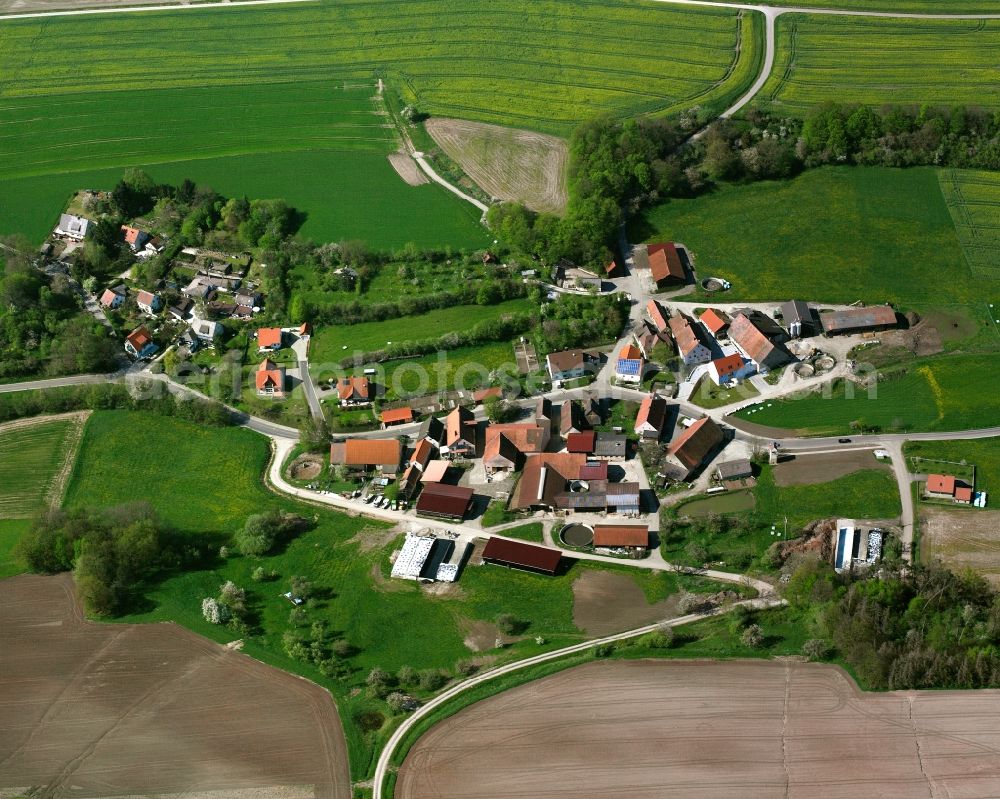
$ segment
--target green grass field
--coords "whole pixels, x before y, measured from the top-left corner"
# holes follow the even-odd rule
[[[949,106],[962,103],[990,108],[1000,106],[1000,88],[996,80],[994,56],[1000,46],[1000,21],[891,19],[789,14],[777,18],[778,39],[774,69],[756,101],[772,103],[776,109],[797,114],[817,103],[832,100],[844,103],[938,105]],[[933,3],[939,13],[956,13],[951,4]],[[860,6],[864,0],[849,0]]]
[[[973,275],[1000,281],[1000,175],[990,172],[967,170],[941,170],[938,175],[943,196],[950,211],[959,241]]]
[[[944,357],[914,361],[886,372],[900,377],[878,383],[871,394],[865,389],[848,386],[839,381],[824,397],[822,392],[782,401],[770,401],[753,413],[741,409],[735,416],[762,425],[800,430],[805,435],[836,435],[857,432],[852,423],[861,421],[867,429],[876,427],[886,431],[943,431],[990,427],[997,423],[996,397],[1000,390],[1000,378],[982,369],[983,355],[950,355]]]
[[[702,546],[710,561],[723,561],[729,569],[746,567],[752,560],[761,558],[775,541],[787,530],[790,537],[795,536],[806,524],[819,519],[850,516],[859,518],[888,519],[897,517],[901,511],[898,489],[890,472],[882,470],[861,470],[828,482],[782,487],[775,484],[772,470],[765,465],[753,491],[755,502],[753,509],[726,515],[742,516],[746,522],[721,534],[714,534],[699,527],[680,527],[663,536],[662,553],[669,562],[697,566],[702,565],[693,560],[687,546],[693,541]],[[687,507],[704,501],[697,499],[666,511],[667,516],[687,517]]]
[[[56,419],[0,432],[0,520],[29,519],[45,507],[50,499],[58,502],[59,498],[51,496],[58,473],[69,455],[68,449],[76,443],[76,419]],[[4,548],[0,542],[0,552]]]
[[[349,325],[325,325],[311,338],[309,354],[310,362],[318,366],[324,364],[334,364],[358,351],[370,352],[384,348],[388,342],[399,343],[407,341],[437,338],[451,332],[462,331],[481,321],[496,319],[508,314],[530,312],[534,306],[526,299],[519,299],[488,306],[470,305],[439,309],[401,319],[393,319]]]
[[[964,460],[968,466],[975,466],[976,489],[993,492],[1000,490],[1000,437],[976,440],[931,442],[908,442],[903,449],[907,457],[917,457],[952,462],[960,465]],[[942,463],[940,471],[963,477],[968,470],[960,466],[948,467]]]
[[[713,193],[693,200],[674,200],[653,209],[633,227],[634,240],[656,240],[662,237],[684,242],[694,254],[699,276],[719,275],[734,284],[726,299],[781,301],[795,297],[818,301],[849,303],[861,300],[868,304],[889,301],[904,305],[981,304],[989,295],[1000,300],[1000,283],[974,278],[966,262],[934,169],[893,170],[880,168],[840,167],[811,170],[793,180],[724,187]]]
[[[947,7],[943,7],[940,0],[802,0],[794,3],[795,7],[814,8],[826,8],[867,11],[887,11],[897,13],[934,13],[945,14],[996,13],[996,5],[994,0],[949,0]],[[773,6],[783,5],[782,3],[766,1],[762,5]]]
[[[114,47],[107,43],[108,18],[86,17],[7,21],[0,38],[0,178],[15,210],[0,221],[1,232],[26,232],[37,240],[47,231],[73,189],[110,187],[124,167],[142,165],[162,180],[186,177],[228,193],[284,198],[310,215],[303,234],[321,239],[364,238],[379,246],[397,246],[409,241],[430,245],[481,246],[487,242],[472,212],[438,186],[407,187],[384,159],[396,146],[388,117],[373,113],[376,75],[422,111],[567,134],[577,122],[603,110],[623,116],[698,105],[722,108],[752,81],[761,52],[762,24],[758,16],[717,9],[687,9],[621,0],[600,0],[582,5],[563,0],[513,0],[471,5],[453,0],[413,0],[378,3],[350,0],[279,7],[149,12],[116,29]]]
[[[86,139],[36,148],[33,137],[47,139],[58,134],[44,134],[37,117],[46,114],[43,99],[28,100],[16,113],[32,117],[16,118],[0,93],[0,119],[22,133],[0,141],[0,153],[16,158],[0,168],[12,177],[4,180],[7,193],[18,198],[0,218],[0,232],[22,232],[37,241],[49,232],[69,197],[80,188],[111,188],[121,177],[123,165],[144,164],[157,182],[178,184],[188,177],[228,195],[283,199],[307,214],[300,235],[322,241],[362,238],[373,248],[398,248],[411,241],[421,247],[483,247],[489,240],[475,209],[432,184],[411,188],[400,179],[385,157],[395,146],[390,132],[380,127],[384,118],[373,115],[369,90],[346,90],[325,84],[309,87],[266,86],[265,96],[254,97],[273,130],[271,143],[223,129],[233,121],[226,115],[212,119],[218,111],[205,89],[192,90],[194,98],[210,119],[209,128],[199,135],[200,115],[187,120],[177,108],[178,119],[163,117],[173,105],[157,105],[158,91],[140,101],[151,105],[141,110],[157,123],[148,131],[143,123],[127,132],[135,141],[123,148],[121,132],[96,143]],[[77,101],[86,110],[77,110],[95,137],[116,119],[124,126],[126,117],[105,117],[107,101],[103,95]],[[281,131],[280,118],[291,111],[279,98],[284,92],[301,101],[302,127]],[[232,87],[221,92],[228,110],[241,108],[240,91]],[[258,124],[242,117],[242,109],[232,119],[251,128]],[[180,91],[165,92],[178,105]],[[176,140],[170,135],[177,125],[181,128]]]
[[[266,440],[247,430],[207,428],[143,412],[94,412],[86,428],[67,502],[68,506],[104,506],[142,500],[150,502],[169,525],[203,543],[223,543],[252,514],[272,507],[298,513],[312,521],[312,528],[264,558],[252,559],[233,555],[196,570],[173,574],[149,592],[149,607],[122,620],[136,622],[174,620],[219,642],[244,637],[246,654],[314,680],[333,691],[345,726],[355,780],[367,776],[381,733],[363,734],[357,719],[360,712],[386,709],[355,691],[375,665],[394,673],[403,665],[452,670],[457,662],[476,655],[463,641],[479,627],[490,638],[489,653],[503,659],[515,659],[582,639],[572,620],[572,583],[584,568],[625,568],[574,564],[563,577],[550,578],[488,566],[465,568],[458,592],[432,596],[415,583],[388,579],[390,555],[401,543],[401,536],[383,524],[284,499],[266,490],[260,478],[269,453]],[[328,594],[307,612],[310,621],[321,619],[359,650],[347,660],[351,671],[341,679],[323,677],[313,666],[287,658],[280,639],[289,626],[290,604],[281,596],[291,575],[303,575]],[[206,622],[200,613],[201,599],[215,594],[227,578],[246,589],[258,629],[245,637]],[[490,623],[501,613],[512,613],[527,624],[524,638],[499,651],[493,650]],[[636,575],[637,582],[649,598],[660,599],[676,590],[682,578],[666,573]],[[20,532],[0,523],[0,575],[7,566],[5,548]],[[272,581],[254,582],[250,575],[257,565],[278,575]],[[714,590],[713,586],[693,585],[693,590]],[[536,645],[534,636],[542,635],[547,643]]]

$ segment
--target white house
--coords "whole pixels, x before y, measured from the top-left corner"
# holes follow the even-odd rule
[[[162,309],[163,305],[161,298],[157,295],[151,292],[145,291],[140,291],[136,296],[136,302],[139,309],[146,314],[153,315],[157,313]]]
[[[121,306],[125,299],[125,292],[121,290],[121,286],[114,288],[107,288],[101,296],[99,302],[102,307],[106,309],[116,309]]]
[[[91,221],[85,218],[69,214],[62,214],[55,230],[55,234],[65,236],[75,240],[82,241],[86,236]]]
[[[149,357],[158,350],[158,346],[154,343],[148,330],[144,327],[139,327],[134,330],[126,337],[125,344],[125,348],[126,352],[138,359]]]
[[[196,319],[192,322],[191,329],[194,334],[201,340],[212,344],[216,338],[222,334],[223,330],[222,326],[218,323],[213,321]]]
[[[748,376],[753,374],[756,370],[753,364],[745,361],[739,353],[735,353],[712,361],[709,365],[708,373],[712,380],[718,385],[741,380]]]
[[[670,331],[677,345],[678,351],[685,365],[690,366],[706,363],[712,359],[711,351],[702,341],[696,329],[689,319],[681,313],[668,319]]]

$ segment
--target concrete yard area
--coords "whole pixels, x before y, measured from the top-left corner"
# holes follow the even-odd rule
[[[411,751],[400,770],[395,795],[413,799],[468,799],[488,792],[490,799],[587,797],[591,799],[749,798],[834,799],[881,797],[980,797],[1000,794],[1000,752],[996,744],[996,719],[1000,709],[1000,690],[864,693],[837,667],[797,662],[753,661],[647,661],[594,662],[521,686],[466,708],[430,730]]]
[[[269,666],[173,624],[99,624],[86,621],[74,595],[72,578],[68,574],[55,577],[21,576],[0,581],[0,796],[218,796],[227,799],[349,799],[351,792],[346,746],[336,707],[329,693],[312,683]]]

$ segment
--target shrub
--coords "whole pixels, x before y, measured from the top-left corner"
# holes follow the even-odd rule
[[[389,675],[386,671],[379,667],[375,667],[369,673],[366,679],[366,685],[370,696],[380,698],[384,697],[388,691],[390,679]]]
[[[421,690],[428,691],[433,691],[442,687],[447,681],[447,677],[442,671],[435,669],[422,670],[419,674],[418,685]]]
[[[496,620],[496,625],[499,631],[506,635],[513,635],[519,633],[525,628],[526,624],[511,613],[503,613],[498,616]]]
[[[405,665],[397,672],[397,682],[402,686],[407,687],[411,687],[417,684],[418,678],[418,673],[412,666]]]
[[[803,654],[813,661],[821,661],[827,659],[832,652],[832,646],[827,640],[816,638],[807,640],[803,645],[802,650]]]
[[[747,626],[740,635],[740,640],[743,645],[749,648],[758,648],[762,646],[764,641],[764,636],[761,628],[758,624],[754,623]]]

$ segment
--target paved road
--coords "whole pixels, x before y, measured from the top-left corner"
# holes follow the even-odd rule
[[[654,0],[666,4],[732,9],[761,13],[765,18],[765,53],[760,72],[748,91],[719,115],[724,118],[730,117],[747,105],[767,83],[773,68],[776,46],[776,18],[784,14],[793,13],[820,15],[933,20],[981,20],[1000,19],[1000,13],[968,14],[911,13],[888,11],[820,8],[729,2],[716,2],[712,0]],[[706,127],[691,137],[696,140],[708,132]]]
[[[297,358],[297,362],[300,378],[302,382],[304,394],[312,417],[321,420],[325,418],[308,366],[308,348],[310,335],[297,336],[291,347]]]
[[[412,728],[442,705],[472,688],[500,677],[529,667],[588,650],[593,647],[605,644],[611,644],[653,632],[667,626],[674,627],[689,624],[726,611],[714,611],[707,613],[698,613],[670,619],[610,636],[590,640],[504,665],[476,675],[453,686],[430,700],[402,722],[382,749],[376,767],[373,784],[373,799],[388,799],[383,788],[396,749]],[[773,608],[785,604],[783,600],[769,599],[758,599],[737,603],[759,609]]]
[[[28,381],[16,383],[0,384],[0,393],[9,393],[90,384],[97,384],[115,381],[119,376],[104,374],[87,374],[39,380]]]
[[[180,0],[180,2],[169,4],[128,6],[95,8],[84,8],[69,10],[28,12],[12,14],[0,14],[0,21],[46,17],[76,16],[80,15],[132,13],[153,11],[200,10],[207,10],[231,7],[284,4],[310,2],[310,0],[224,0],[220,2],[215,2],[192,4],[186,0]]]

